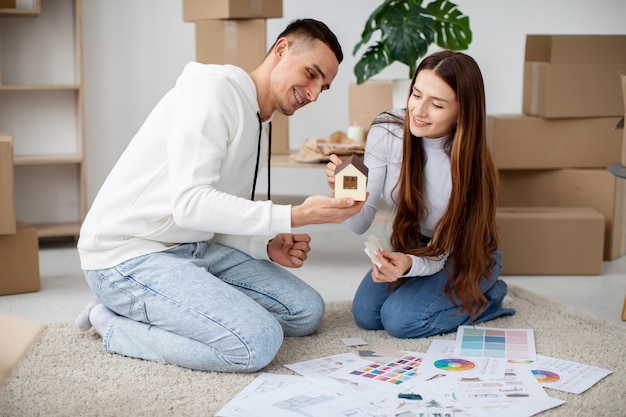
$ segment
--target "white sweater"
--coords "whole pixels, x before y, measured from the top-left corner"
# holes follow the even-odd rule
[[[369,229],[376,215],[380,198],[384,198],[386,203],[395,210],[395,204],[392,197],[400,172],[402,157],[403,133],[403,126],[393,123],[377,123],[372,125],[368,133],[365,151],[364,162],[368,169],[367,190],[370,194],[363,209],[355,216],[345,222],[353,232],[361,234]],[[424,170],[425,182],[424,193],[428,211],[427,217],[423,219],[420,228],[424,236],[431,237],[436,224],[441,218],[446,210],[451,190],[450,161],[443,148],[443,144],[446,138],[430,139],[425,137],[422,142],[427,156],[427,162]],[[409,255],[412,259],[412,269],[404,276],[426,276],[434,274],[444,267],[447,255],[439,259],[423,258]],[[395,109],[391,111],[400,117],[404,117],[404,110]]]
[[[291,231],[291,207],[264,201],[250,201],[260,128],[262,132],[259,169],[263,166],[268,148],[264,124],[262,129],[257,117],[259,110],[254,82],[243,69],[229,65],[206,65],[192,62],[187,64],[175,85],[158,103],[129,144],[104,183],[82,225],[78,246],[82,269],[88,270],[109,268],[134,257],[163,250],[180,243],[212,240],[241,250],[258,259],[267,259],[266,242],[276,234]]]

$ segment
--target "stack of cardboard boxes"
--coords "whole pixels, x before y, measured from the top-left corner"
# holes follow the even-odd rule
[[[209,64],[230,64],[238,66],[249,72],[255,69],[263,60],[268,49],[267,40],[266,19],[271,18],[281,18],[283,9],[282,0],[183,0],[183,21],[195,23],[196,58],[198,62]],[[272,154],[289,154],[289,142],[288,117],[279,113],[275,113],[272,122]]]
[[[33,226],[17,221],[15,213],[14,167],[13,156],[13,137],[5,135],[0,135],[0,295],[12,294],[37,291],[40,289],[39,260],[39,247],[37,230]]]
[[[527,35],[523,87],[523,114],[510,116],[489,115],[488,120],[488,141],[500,176],[498,223],[503,254],[503,274],[601,274],[603,260],[613,260],[626,254],[626,181],[611,174],[606,168],[622,155],[622,131],[615,129],[625,112],[619,73],[626,73],[626,35]]]
[[[5,135],[0,135],[0,295],[38,291],[40,287],[38,243],[37,230],[32,226],[16,221],[15,213],[14,186],[13,137]],[[40,324],[0,312],[0,384],[7,378],[15,366],[38,337],[43,328]]]

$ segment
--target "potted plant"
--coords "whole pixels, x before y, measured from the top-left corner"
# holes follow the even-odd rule
[[[359,50],[369,44],[373,34],[379,31],[381,36],[378,41],[368,46],[354,68],[357,84],[361,84],[380,72],[388,66],[397,61],[407,65],[409,69],[408,76],[412,77],[419,61],[428,51],[429,46],[434,43],[443,48],[454,50],[466,50],[473,39],[468,17],[464,15],[455,4],[447,0],[433,0],[424,7],[423,0],[384,0],[382,4],[369,16],[359,42],[355,46],[352,54],[356,56]]]

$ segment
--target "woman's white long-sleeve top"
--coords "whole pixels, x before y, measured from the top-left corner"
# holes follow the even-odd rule
[[[396,205],[394,201],[394,189],[399,177],[402,159],[403,146],[403,126],[396,123],[373,123],[368,133],[364,158],[364,162],[368,169],[368,177],[367,190],[370,194],[362,211],[345,222],[352,231],[358,234],[363,234],[368,230],[375,218],[381,198],[395,211]],[[450,161],[443,148],[444,138],[432,139],[424,138],[422,142],[427,156],[427,161],[424,172],[425,178],[425,187],[424,191],[428,212],[427,216],[420,225],[421,231],[424,236],[431,237],[435,226],[446,210],[451,190]],[[420,257],[409,255],[413,261],[411,269],[405,276],[424,276],[431,275],[439,271],[444,267],[447,255],[437,259]],[[404,118],[405,110],[393,109],[392,113]]]
[[[187,64],[175,85],[158,103],[131,141],[102,186],[83,223],[78,243],[82,269],[88,270],[109,268],[137,256],[164,250],[176,244],[203,241],[215,241],[241,250],[258,259],[267,259],[266,244],[276,234],[291,231],[291,206],[250,200],[256,162],[260,158],[259,169],[263,166],[268,148],[265,127],[269,121],[261,124],[257,116],[259,109],[254,82],[243,69],[229,65],[206,65],[192,62]],[[257,156],[259,140],[262,148]]]

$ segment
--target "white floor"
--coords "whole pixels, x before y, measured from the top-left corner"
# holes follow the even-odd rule
[[[40,250],[41,288],[40,292],[0,296],[0,310],[42,323],[73,321],[78,314],[93,297],[83,278],[76,249],[72,243],[43,245]],[[312,250],[308,260],[302,268],[292,271],[318,290],[327,301],[347,300],[351,299],[362,277],[371,266],[363,250],[366,236],[353,235],[344,225],[316,225],[298,229],[298,232],[306,232],[312,235]],[[507,283],[517,285],[541,295],[607,320],[626,328],[626,323],[620,319],[626,291],[626,256],[610,262],[604,262],[603,274],[598,276],[502,276]],[[379,237],[387,236],[384,223],[375,223],[367,234],[374,233]]]

